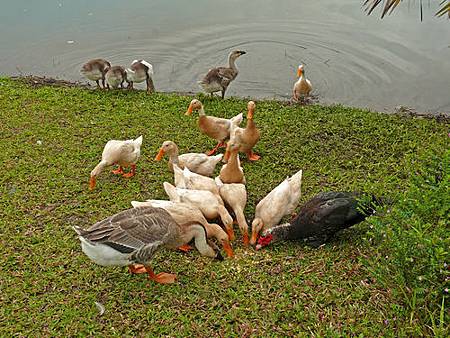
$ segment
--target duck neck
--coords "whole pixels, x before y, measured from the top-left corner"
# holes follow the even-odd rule
[[[273,236],[272,242],[276,242],[280,241],[289,240],[290,238],[290,234],[292,226],[290,223],[284,223],[273,227],[271,233]]]
[[[235,64],[235,58],[231,55],[230,55],[228,60],[229,66],[232,69],[236,72],[238,71]]]
[[[238,152],[233,150],[234,151],[230,151],[230,156],[227,165],[228,165],[230,169],[237,169],[239,167],[238,158]]]
[[[202,105],[200,109],[199,110],[199,116],[206,116],[203,105]]]
[[[215,257],[215,253],[213,249],[211,248],[207,242],[207,235],[206,230],[204,226],[199,224],[195,224],[189,227],[189,236],[191,239],[194,238],[195,244],[195,246],[201,254],[201,255],[211,257]]]
[[[179,160],[178,155],[179,155],[179,151],[177,146],[175,146],[174,150],[170,152],[169,157],[169,164],[172,168],[173,170],[173,164],[179,164]]]

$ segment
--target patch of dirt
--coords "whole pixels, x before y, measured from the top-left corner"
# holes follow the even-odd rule
[[[10,78],[16,79],[24,82],[28,84],[33,87],[51,86],[70,87],[93,88],[88,84],[78,82],[74,82],[65,80],[55,79],[54,78],[30,75],[28,76],[15,76]]]

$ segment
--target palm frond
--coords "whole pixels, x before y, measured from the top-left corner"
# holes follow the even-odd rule
[[[373,12],[375,8],[379,7],[381,3],[382,7],[381,18],[383,18],[387,14],[391,14],[394,10],[403,0],[364,0],[363,5],[368,15],[369,15]],[[450,20],[450,0],[444,0],[438,5],[442,7],[438,8],[440,9],[434,14],[439,17],[447,14]],[[421,21],[423,19],[423,5],[422,0],[420,0],[419,4]]]

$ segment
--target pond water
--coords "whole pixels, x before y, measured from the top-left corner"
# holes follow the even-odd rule
[[[230,86],[227,94],[260,98],[289,98],[295,78],[295,69],[299,63],[305,64],[306,73],[314,86],[314,93],[322,104],[339,103],[385,111],[401,104],[422,111],[450,112],[450,21],[432,16],[440,0],[431,1],[430,8],[424,7],[424,22],[420,22],[418,6],[403,4],[394,13],[381,21],[378,11],[368,18],[361,8],[362,0],[331,0],[327,1],[307,0],[143,0],[125,1],[113,0],[41,1],[16,0],[3,2],[0,17],[0,73],[4,75],[43,75],[72,80],[82,80],[79,70],[83,63],[92,58],[103,57],[115,64],[128,66],[133,59],[143,58],[152,63],[155,69],[154,82],[158,91],[199,91],[196,81],[213,66],[226,64],[228,51],[241,48],[249,53],[238,59],[239,76]]]

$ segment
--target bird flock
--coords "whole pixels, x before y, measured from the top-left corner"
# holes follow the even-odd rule
[[[229,119],[206,115],[203,103],[193,98],[186,111],[186,116],[198,111],[198,128],[204,134],[217,141],[217,145],[205,153],[192,153],[180,154],[176,143],[170,140],[164,141],[154,159],[161,162],[166,156],[169,171],[173,172],[174,181],[163,183],[168,200],[131,201],[132,208],[118,213],[96,223],[87,229],[73,227],[80,239],[83,252],[96,263],[103,266],[128,266],[131,273],[146,273],[151,280],[161,283],[174,283],[176,275],[168,273],[154,273],[150,265],[151,259],[159,249],[166,248],[187,251],[193,248],[188,244],[192,241],[201,255],[222,260],[221,247],[229,258],[234,255],[231,243],[235,240],[234,223],[238,225],[245,246],[254,245],[258,249],[269,244],[279,231],[274,229],[287,226],[279,224],[283,217],[289,215],[293,217],[301,195],[302,169],[285,179],[257,204],[251,227],[251,236],[244,212],[247,202],[246,179],[238,154],[244,154],[249,162],[256,162],[261,158],[253,149],[262,137],[255,121],[256,104],[252,101],[247,102],[246,127],[240,126],[245,116],[241,113]],[[134,83],[146,82],[148,94],[154,92],[152,65],[144,60],[134,60],[129,68],[114,66],[104,59],[93,59],[82,66],[81,73],[96,83],[99,88],[112,89],[122,87],[126,81],[130,90]],[[118,166],[111,173],[131,179],[136,173],[136,164],[140,156],[143,136],[128,140],[109,140],[104,147],[101,160],[90,173],[89,189],[95,189],[99,174],[109,166]],[[230,52],[228,67],[211,68],[199,84],[204,91],[212,95],[220,91],[223,99],[228,86],[238,75],[235,60],[247,52],[238,50]],[[301,101],[308,97],[312,88],[311,83],[304,75],[304,66],[300,65],[297,73],[299,77],[293,88],[293,101]],[[213,178],[216,166],[221,162],[225,163],[221,168],[218,176]],[[222,147],[226,148],[224,154],[214,155]]]

